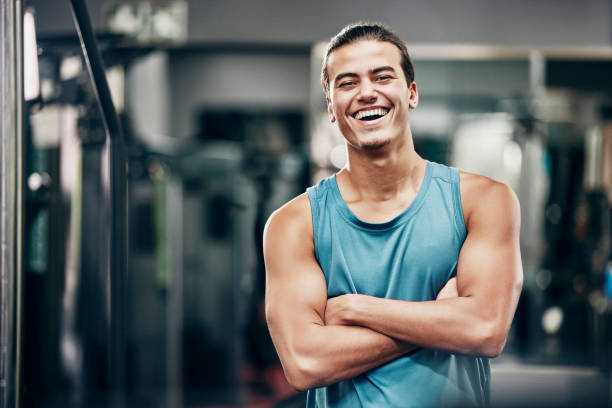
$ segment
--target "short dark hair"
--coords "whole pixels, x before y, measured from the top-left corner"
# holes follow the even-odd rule
[[[399,36],[388,27],[381,23],[367,22],[358,22],[347,25],[337,34],[332,38],[328,44],[323,62],[321,76],[321,83],[326,94],[329,94],[329,85],[328,60],[331,53],[338,48],[358,41],[367,40],[372,40],[392,43],[400,50],[401,56],[401,67],[404,72],[407,83],[410,84],[414,81],[414,68],[406,46]]]

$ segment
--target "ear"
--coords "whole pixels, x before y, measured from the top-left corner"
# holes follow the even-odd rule
[[[414,109],[417,107],[419,99],[418,91],[417,87],[416,82],[413,81],[409,86],[409,107],[410,109]]]
[[[326,99],[328,111],[329,119],[330,117],[330,122],[333,123],[337,120],[336,119],[334,115],[331,101],[328,95],[326,98]]]

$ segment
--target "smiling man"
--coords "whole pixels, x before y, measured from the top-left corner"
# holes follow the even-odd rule
[[[518,241],[520,222],[518,199],[509,187],[490,179],[424,160],[415,152],[409,122],[409,113],[419,102],[412,64],[404,43],[385,25],[362,23],[347,26],[329,42],[321,74],[331,122],[335,123],[345,138],[348,157],[347,166],[277,210],[268,221],[264,234],[264,253],[266,264],[266,314],[270,332],[289,382],[298,390],[308,390],[307,407],[382,407],[487,406],[489,398],[489,358],[497,356],[503,348],[522,286],[522,271]]]

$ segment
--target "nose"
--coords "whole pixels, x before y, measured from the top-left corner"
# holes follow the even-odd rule
[[[359,91],[359,101],[366,102],[371,102],[377,98],[376,90],[374,84],[370,81],[361,81],[361,85]]]

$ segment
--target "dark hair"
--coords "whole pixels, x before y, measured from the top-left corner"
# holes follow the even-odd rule
[[[405,44],[396,33],[386,26],[380,23],[364,22],[357,22],[346,26],[337,34],[328,43],[323,63],[321,75],[321,82],[326,94],[329,94],[329,75],[327,70],[328,66],[328,60],[331,53],[338,48],[358,41],[367,40],[373,40],[392,43],[400,50],[401,56],[401,66],[408,84],[414,82],[414,68]]]

